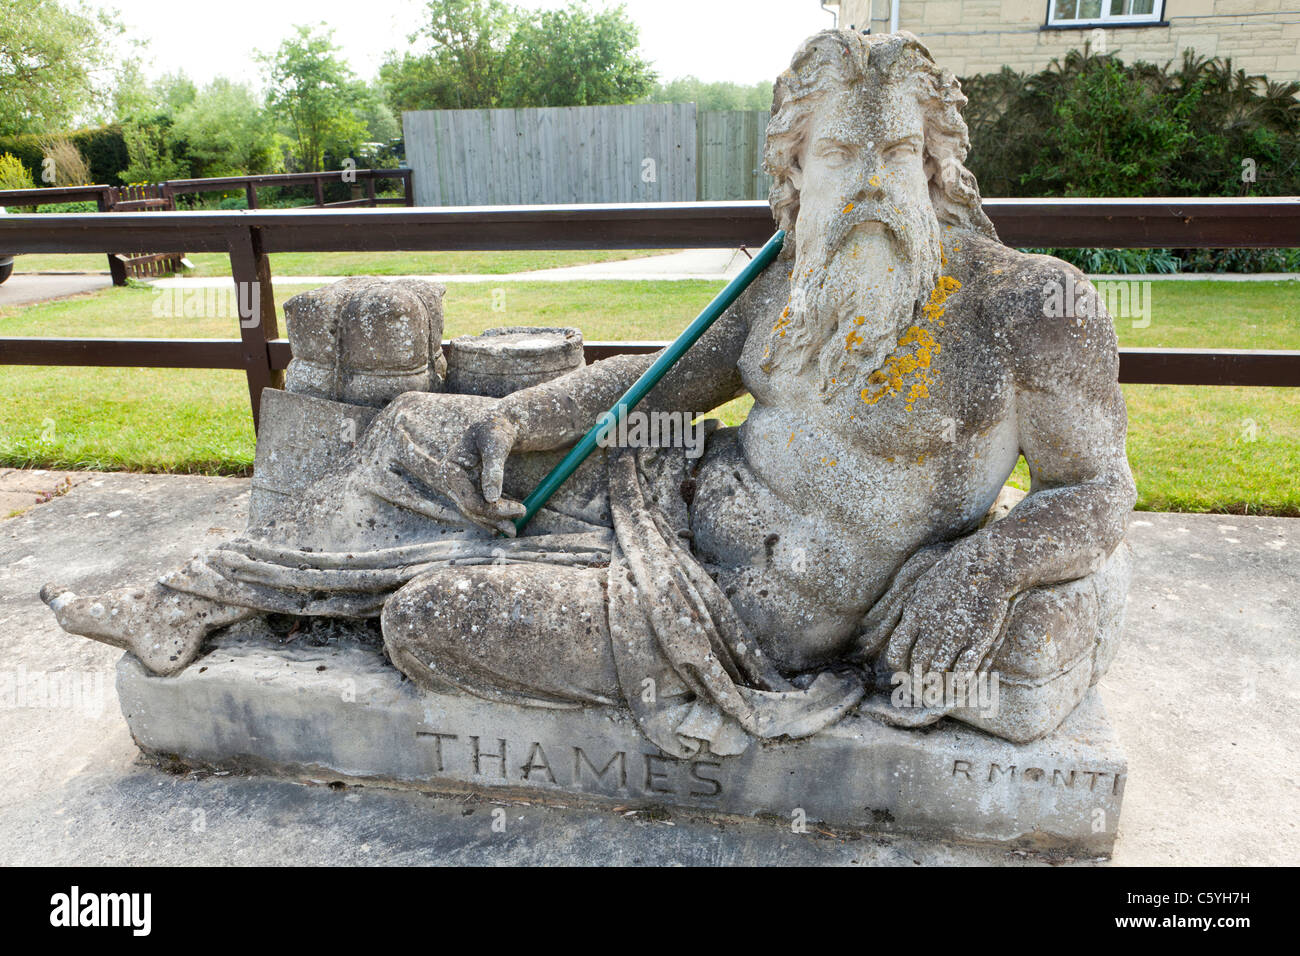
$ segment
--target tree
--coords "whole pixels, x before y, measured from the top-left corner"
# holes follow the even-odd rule
[[[296,36],[284,41],[274,54],[260,54],[259,59],[268,69],[268,107],[284,123],[295,141],[295,160],[303,170],[321,170],[327,150],[335,156],[349,155],[366,136],[366,126],[356,112],[356,78],[339,55],[339,49],[332,41],[333,31],[323,25],[318,31],[304,25],[296,28]]]
[[[122,131],[131,164],[118,175],[126,183],[151,183],[176,178],[187,178],[191,168],[184,157],[176,155],[172,135],[173,118],[164,112],[149,116],[137,116],[122,124]]]
[[[644,97],[653,87],[655,75],[648,63],[637,54],[639,31],[622,4],[595,13],[576,0],[561,10],[544,11],[534,19],[522,19],[507,45],[502,99],[510,106],[563,106],[632,103]]]
[[[112,44],[121,31],[106,14],[93,12],[83,6],[62,5],[55,0],[27,0],[5,3],[0,20],[0,135],[53,132],[71,127],[106,104]]]
[[[501,75],[505,67],[504,52],[518,15],[516,11],[501,0],[428,0],[426,7],[427,22],[407,38],[411,44],[424,42],[429,50],[423,53],[390,53],[380,70],[380,77],[389,94],[389,103],[395,112],[411,109],[451,108],[490,108],[500,105]]]
[[[370,142],[387,144],[400,137],[402,133],[400,124],[389,107],[387,92],[382,83],[373,84],[357,83],[354,89],[355,112],[366,128],[366,134]]]
[[[646,62],[637,55],[638,31],[622,5],[596,12],[576,0],[563,9],[537,13],[518,9],[500,0],[430,0],[426,5],[428,21],[408,39],[414,44],[424,41],[425,52],[390,53],[379,73],[393,110],[590,105],[634,102],[650,91],[655,77]]]
[[[646,100],[656,103],[694,103],[702,110],[771,110],[773,96],[773,84],[769,81],[762,81],[748,85],[725,81],[707,83],[694,76],[687,75],[657,85]]]
[[[189,104],[180,108],[171,132],[172,141],[184,143],[191,162],[191,175],[206,177],[276,172],[281,164],[281,153],[273,123],[250,87],[219,76],[200,91]]]

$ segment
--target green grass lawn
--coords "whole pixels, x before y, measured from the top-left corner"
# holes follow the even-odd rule
[[[254,442],[245,381],[240,372],[0,367],[0,466],[180,471],[229,474],[246,473],[252,462]],[[1139,509],[1300,515],[1300,389],[1278,389],[1125,385],[1129,411],[1129,457],[1139,485]],[[491,282],[448,286],[446,306],[448,337],[508,324],[576,325],[589,340],[665,339],[674,336],[718,290],[719,282],[641,282],[516,283],[505,286],[505,311],[494,311]],[[1137,329],[1128,319],[1116,322],[1122,345],[1136,347],[1300,348],[1300,283],[1154,282],[1151,326]],[[124,337],[235,337],[230,320],[154,318],[154,291],[135,286],[54,303],[0,311],[0,334]],[[717,411],[729,425],[743,420],[750,402],[743,398]]]
[[[675,250],[543,250],[538,251],[486,252],[457,251],[445,252],[369,252],[279,253],[270,256],[272,275],[456,275],[470,274],[497,275],[657,255]],[[107,256],[98,254],[31,254],[15,258],[15,272],[86,271],[108,273]],[[196,268],[187,275],[201,277],[226,276],[231,275],[228,255],[222,253],[195,253],[187,256]]]

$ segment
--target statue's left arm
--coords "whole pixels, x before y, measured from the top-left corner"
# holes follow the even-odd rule
[[[1012,598],[1026,589],[1081,578],[1097,570],[1121,540],[1137,494],[1125,454],[1126,408],[1117,380],[1118,352],[1112,320],[1093,294],[1094,315],[1048,318],[1043,309],[1044,270],[1034,269],[1038,276],[1008,303],[1011,313],[1001,324],[1012,378],[1019,447],[1030,468],[1031,493],[1007,516],[960,540],[931,570],[916,593],[919,599],[892,634],[885,658],[896,670],[976,671],[993,650]],[[1075,273],[1075,285],[1086,281]]]

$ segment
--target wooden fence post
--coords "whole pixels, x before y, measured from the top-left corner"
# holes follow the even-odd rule
[[[110,252],[107,255],[112,284],[116,286],[125,286],[127,282],[126,266],[114,253]],[[97,197],[97,206],[99,212],[111,212],[114,204],[114,198],[115,190],[111,187],[103,187]]]
[[[260,407],[262,391],[268,387],[283,388],[284,372],[272,370],[267,342],[280,337],[268,258],[263,251],[260,230],[256,227],[231,230],[229,237],[229,253],[239,315],[242,358],[247,377],[255,431],[260,425]]]

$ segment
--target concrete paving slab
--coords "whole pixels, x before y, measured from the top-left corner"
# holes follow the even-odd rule
[[[85,472],[66,472],[32,469],[0,468],[0,518],[10,517],[66,492],[88,478]]]
[[[62,633],[36,595],[41,584],[53,578],[85,592],[149,578],[242,529],[250,484],[245,479],[91,474],[71,492],[0,523],[0,815],[0,863],[74,863],[631,863],[1018,864],[1044,862],[1033,855],[986,848],[818,832],[798,835],[776,825],[713,822],[675,813],[665,819],[564,807],[508,806],[504,834],[491,830],[493,802],[360,787],[306,786],[254,776],[172,775],[141,762],[119,710],[114,685],[117,650]],[[1135,514],[1132,531],[1135,567],[1126,638],[1100,689],[1117,735],[1129,756],[1129,774],[1114,863],[1167,865],[1300,864],[1300,796],[1292,742],[1300,711],[1300,522],[1291,519]]]

